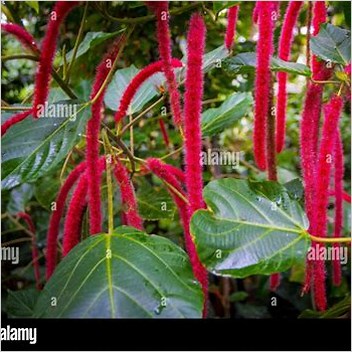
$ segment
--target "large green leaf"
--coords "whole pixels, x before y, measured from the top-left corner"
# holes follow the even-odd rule
[[[58,163],[64,159],[80,137],[79,135],[83,130],[89,117],[89,109],[85,109],[77,114],[74,119],[70,116],[66,117],[42,117],[35,120],[30,116],[14,126],[6,133],[2,139],[2,186],[5,190],[11,188],[21,183],[34,181],[54,168]],[[55,105],[60,104],[62,108],[68,104],[75,104],[72,100],[55,103]],[[77,104],[77,112],[80,108]]]
[[[113,38],[117,36],[122,33],[125,29],[123,29],[118,31],[110,33],[100,32],[88,32],[85,36],[81,43],[79,45],[76,54],[76,58],[77,58],[83,55],[87,52],[103,42],[111,38]],[[66,60],[67,62],[71,61],[71,60],[73,56],[73,49],[66,54]]]
[[[227,58],[223,63],[224,68],[228,73],[233,74],[252,72],[256,66],[256,52],[244,52],[246,53],[241,53],[233,57]],[[271,71],[279,71],[301,75],[306,76],[311,76],[311,71],[307,66],[303,64],[285,61],[280,59],[274,56],[271,61]]]
[[[206,110],[202,115],[202,129],[203,135],[207,136],[211,136],[216,134],[222,131],[226,128],[231,126],[236,121],[241,118],[245,116],[250,106],[252,105],[253,101],[252,97],[250,93],[234,93],[228,97],[219,107]]]
[[[118,109],[119,104],[123,94],[130,82],[139,71],[133,64],[130,67],[122,69],[116,71],[112,80],[108,87],[104,100],[107,107],[114,111]],[[130,106],[129,113],[133,114],[141,110],[146,103],[147,103],[160,93],[157,87],[163,84],[164,81],[162,73],[159,73],[154,75],[150,78],[144,82],[135,95]]]
[[[171,197],[165,188],[155,187],[145,185],[139,188],[137,194],[138,209],[140,214],[143,219],[148,220],[173,219],[176,210],[175,205]]]
[[[6,303],[6,312],[12,317],[30,317],[33,315],[34,307],[39,296],[39,291],[35,289],[24,289],[26,290],[14,291],[9,291]]]
[[[319,33],[315,36],[311,38],[310,43],[312,52],[324,60],[328,60],[334,62],[344,65],[348,64],[351,59],[351,38],[350,31],[343,29],[327,23],[321,26]]]
[[[72,318],[201,318],[203,298],[199,284],[194,278],[186,252],[166,238],[146,234],[129,227],[118,227],[112,235],[104,234],[92,236],[76,246],[60,264],[42,292],[35,309],[35,317]],[[52,296],[57,299],[56,306],[51,306]]]
[[[268,274],[284,271],[296,263],[303,262],[310,243],[306,230],[308,226],[308,221],[298,202],[290,198],[288,191],[278,183],[266,181],[262,182],[253,182],[235,179],[221,179],[209,183],[204,190],[204,197],[208,206],[208,210],[199,210],[193,216],[191,222],[191,231],[194,237],[200,259],[205,266],[215,274],[236,277],[244,277],[255,274]]]

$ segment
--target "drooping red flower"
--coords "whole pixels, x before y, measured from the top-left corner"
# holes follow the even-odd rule
[[[22,121],[26,118],[33,113],[33,109],[29,109],[31,110],[26,110],[18,113],[13,116],[4,122],[1,126],[1,136],[3,136],[7,131],[10,128],[14,125]]]
[[[266,143],[267,115],[269,110],[270,88],[271,77],[270,68],[270,63],[273,51],[273,33],[274,25],[272,17],[273,6],[272,2],[265,1],[257,3],[258,9],[258,27],[259,36],[257,44],[257,60],[255,80],[255,89],[254,134],[254,155],[257,166],[262,170],[266,170]]]
[[[115,120],[117,123],[120,122],[123,117],[126,116],[129,107],[137,91],[144,82],[153,75],[158,72],[162,72],[164,68],[164,62],[161,60],[150,64],[138,72],[137,74],[131,81],[125,90],[121,98],[119,106],[117,111],[115,115]],[[171,62],[172,67],[177,68],[183,65],[181,61],[177,59],[172,59]]]
[[[46,33],[41,46],[40,58],[36,75],[35,80],[34,101],[33,105],[35,118],[39,117],[38,114],[38,109],[45,104],[48,96],[49,88],[50,76],[56,48],[56,46],[59,34],[59,29],[61,24],[72,9],[78,5],[79,1],[56,1],[53,11],[50,14],[50,18],[47,26]]]
[[[327,231],[327,218],[328,196],[329,196],[328,189],[334,151],[338,128],[339,117],[340,117],[343,104],[343,99],[339,96],[335,95],[331,99],[324,107],[324,113],[325,117],[323,126],[318,158],[316,181],[315,222],[315,235],[321,237],[326,237]],[[326,310],[325,275],[325,262],[322,260],[316,260],[314,263],[314,272],[313,276],[314,286],[314,296],[317,308],[320,310]],[[318,251],[323,246],[320,242],[315,244]]]
[[[335,200],[335,207],[334,230],[334,238],[342,237],[343,219],[343,187],[344,165],[344,160],[343,147],[341,135],[339,129],[337,132],[335,145],[334,156],[334,178]],[[333,269],[333,274],[332,281],[335,286],[339,286],[341,283],[341,264],[339,259],[335,259],[332,263]],[[339,247],[339,244],[334,244],[334,247]]]
[[[187,198],[185,194],[178,176],[180,170],[170,165],[164,163],[160,160],[155,158],[148,158],[146,161],[147,168],[154,174],[163,181],[172,186],[173,189],[167,188],[172,197],[178,209],[181,221],[183,225],[184,231],[185,246],[190,259],[193,272],[198,281],[201,283],[205,300],[203,311],[203,317],[206,317],[207,313],[207,307],[208,283],[207,272],[200,261],[190,232],[190,221],[191,215],[189,207],[179,195],[180,193],[183,198]],[[177,192],[173,192],[174,188]]]
[[[86,169],[86,163],[82,162],[72,170],[61,187],[55,201],[55,207],[50,218],[48,229],[47,237],[46,258],[46,279],[49,280],[55,269],[57,261],[57,242],[59,233],[60,221],[62,216],[64,212],[65,203],[68,195],[73,186],[76,182],[80,176]]]
[[[100,127],[104,97],[106,91],[106,87],[92,105],[91,109],[92,115],[87,125],[87,147],[86,156],[87,166],[88,188],[89,220],[90,234],[94,234],[101,233],[102,229],[101,198],[101,180],[97,177],[99,164],[99,137]],[[109,73],[113,63],[120,49],[120,45],[122,38],[118,38],[112,46],[108,53],[103,58],[101,62],[98,66],[91,94],[91,99],[93,99],[99,91]]]
[[[161,118],[158,119],[158,120],[161,133],[166,147],[168,148],[170,144],[170,142],[167,130],[163,119]]]
[[[203,186],[202,175],[202,166],[200,162],[200,158],[202,146],[201,131],[201,117],[203,89],[203,82],[202,61],[204,50],[206,29],[202,17],[198,14],[194,14],[191,19],[190,23],[189,32],[187,38],[187,65],[185,87],[185,102],[184,106],[185,118],[184,128],[185,132],[185,158],[186,172],[185,170],[187,191],[190,204],[190,209],[192,213],[197,210],[204,207],[204,203],[202,193]]]
[[[32,261],[34,270],[34,274],[36,285],[37,290],[41,290],[42,288],[40,272],[39,259],[39,253],[36,238],[36,230],[32,219],[30,215],[24,212],[20,212],[16,215],[20,218],[25,221],[27,225],[29,230],[32,234]]]
[[[228,9],[227,18],[228,22],[225,37],[225,46],[229,51],[232,49],[234,42],[235,35],[236,29],[236,24],[238,15],[239,5],[235,5],[237,6],[233,6]]]
[[[124,209],[123,211],[127,225],[134,227],[139,230],[143,230],[143,221],[138,212],[138,207],[134,189],[133,185],[130,179],[128,171],[125,166],[121,163],[119,159],[116,159],[116,164],[114,170],[114,175],[120,187],[121,198]]]
[[[293,40],[293,32],[303,1],[290,1],[290,2],[287,8],[280,36],[278,55],[280,59],[288,61],[290,57],[290,52]],[[276,149],[279,154],[283,149],[285,141],[286,119],[287,91],[286,93],[287,72],[278,72],[277,76],[278,82],[278,90],[276,116]]]
[[[10,34],[14,35],[21,43],[24,47],[36,53],[39,53],[39,51],[36,43],[34,38],[33,37],[26,29],[21,26],[14,23],[2,23],[1,25],[1,29]]]
[[[180,126],[182,122],[182,110],[180,100],[180,94],[179,92],[175,74],[173,70],[172,62],[171,43],[169,24],[168,1],[150,1],[145,3],[154,11],[157,22],[157,37],[160,57],[163,62],[163,70],[166,78],[170,99],[170,104],[172,113],[176,126]]]

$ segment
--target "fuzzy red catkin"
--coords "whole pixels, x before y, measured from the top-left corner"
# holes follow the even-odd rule
[[[177,206],[184,230],[185,246],[190,259],[193,272],[198,281],[201,283],[205,300],[203,315],[204,318],[207,314],[207,297],[208,293],[207,289],[208,285],[207,273],[200,261],[193,241],[191,236],[189,227],[191,214],[188,207],[182,198],[175,192],[168,188],[168,190]],[[181,185],[180,179],[178,181],[179,172],[180,170],[168,164],[163,163],[161,160],[154,158],[147,158],[146,163],[149,170],[162,180],[166,182],[179,192],[182,196],[186,197]]]
[[[87,192],[88,184],[87,177],[86,173],[82,173],[79,178],[77,185],[72,195],[68,208],[65,219],[63,241],[63,256],[67,255],[74,246],[78,244],[80,238],[82,226],[82,222],[84,214],[87,204]],[[99,159],[99,166],[97,178],[98,176],[100,179],[102,174],[105,169],[106,162],[105,155]]]
[[[60,220],[64,212],[65,203],[68,195],[71,189],[76,182],[80,176],[86,169],[86,163],[82,162],[72,170],[61,187],[55,201],[56,205],[56,209],[53,212],[50,218],[48,229],[47,237],[46,260],[46,279],[49,280],[55,269],[57,260],[57,241],[59,233]]]
[[[234,44],[235,35],[236,29],[236,24],[238,15],[239,5],[237,5],[229,8],[227,14],[227,18],[228,22],[225,37],[225,44],[226,48],[230,51],[232,48]]]
[[[169,92],[170,104],[173,117],[176,126],[181,126],[182,120],[182,110],[180,100],[180,94],[179,92],[175,74],[173,70],[172,64],[171,41],[171,36],[169,26],[168,1],[157,1],[155,2],[147,2],[147,5],[154,11],[157,22],[157,26],[156,30],[160,57],[163,62],[163,69],[166,79],[168,90]]]
[[[124,208],[123,212],[124,212],[127,225],[135,227],[136,229],[143,230],[143,221],[138,212],[138,207],[134,189],[133,185],[130,179],[128,171],[124,165],[117,159],[116,164],[114,170],[114,175],[120,187],[121,197],[122,203]]]
[[[14,125],[22,121],[26,118],[33,113],[33,109],[28,110],[24,111],[18,113],[7,120],[1,125],[1,136],[3,136],[7,131],[10,128]]]
[[[255,4],[255,5],[253,9],[252,16],[252,20],[256,25],[258,22],[258,14],[259,2],[258,0]]]
[[[202,146],[201,127],[200,128],[202,107],[203,85],[202,58],[204,51],[206,29],[202,17],[198,14],[194,14],[191,19],[187,40],[187,65],[185,87],[185,106],[184,104],[185,120],[184,126],[185,134],[185,146],[186,184],[188,196],[190,204],[190,209],[192,213],[197,210],[204,207],[204,203],[202,193],[203,186],[202,175],[202,166],[200,162],[200,158]]]
[[[342,197],[343,201],[348,202],[346,203],[351,203],[351,194],[350,196],[347,192],[343,191],[342,193]],[[329,192],[329,196],[335,196],[335,192],[334,190],[330,190]]]
[[[164,62],[161,60],[150,64],[138,72],[137,74],[131,81],[125,90],[121,98],[119,106],[114,118],[117,123],[120,122],[123,117],[126,116],[129,107],[136,93],[140,86],[150,77],[158,72],[163,72]],[[171,63],[172,67],[177,68],[184,66],[181,61],[177,59],[172,59]]]
[[[106,86],[104,90],[99,96],[93,104],[91,108],[92,116],[88,122],[87,126],[86,139],[87,143],[86,156],[87,166],[88,188],[89,218],[89,222],[90,234],[96,234],[102,231],[101,197],[101,180],[97,175],[99,155],[99,137],[100,127],[104,97],[106,90]],[[112,46],[108,53],[103,58],[98,66],[90,98],[93,99],[99,91],[110,71],[112,65],[119,51],[120,45],[122,38],[118,38]]]
[[[19,25],[12,23],[2,23],[1,25],[1,29],[8,33],[13,35],[21,42],[24,47],[34,52],[39,53],[39,51],[36,43],[34,38],[33,37],[26,29]]]
[[[332,160],[338,128],[339,117],[340,117],[343,104],[343,101],[341,97],[335,95],[331,99],[324,107],[324,113],[325,117],[323,126],[318,158],[316,188],[315,230],[315,235],[321,237],[326,237],[327,233],[327,225],[328,189],[331,169],[332,167]],[[313,276],[314,286],[314,296],[318,310],[326,310],[325,273],[325,262],[322,260],[316,260],[314,263],[314,272]],[[323,247],[323,244],[317,243],[315,244],[318,254],[320,247]]]
[[[55,54],[56,46],[59,33],[59,28],[62,22],[63,22],[70,11],[80,3],[77,1],[56,1],[53,11],[50,14],[50,18],[47,26],[46,33],[41,46],[41,51],[39,63],[35,79],[34,102],[33,101],[34,113],[34,117],[38,119],[38,111],[42,105],[44,105],[47,99],[49,91],[50,73],[51,75],[52,66]]]
[[[269,106],[270,88],[270,62],[273,51],[273,33],[274,25],[272,17],[273,6],[272,2],[262,1],[264,2],[257,3],[258,9],[258,26],[259,36],[257,44],[257,60],[255,80],[255,96],[254,127],[253,131],[254,135],[254,156],[257,166],[262,170],[266,170],[266,145],[265,141],[266,132],[267,114]]]
[[[341,135],[340,131],[338,129],[335,142],[334,165],[334,177],[335,199],[335,207],[334,230],[334,237],[338,238],[342,236],[343,220],[343,187],[344,165],[343,147]],[[335,286],[339,286],[341,283],[341,265],[340,260],[337,259],[332,261],[333,271],[332,281]],[[334,244],[334,247],[339,247],[339,244]]]
[[[290,1],[285,16],[281,32],[279,43],[278,55],[280,59],[288,61],[290,57],[290,52],[293,40],[293,32],[303,1]],[[280,153],[283,149],[285,143],[286,123],[286,116],[287,94],[286,90],[287,74],[286,72],[278,72],[277,76],[278,82],[278,90],[276,116],[276,147],[277,153]]]
[[[185,137],[185,164],[186,168],[185,175],[186,186],[189,204],[189,218],[197,210],[205,207],[202,192],[203,188],[202,171],[202,166],[200,160],[202,146],[201,125],[201,117],[203,90],[203,79],[202,62],[205,46],[206,28],[203,19],[200,14],[196,13],[191,17],[187,39],[187,63],[185,87],[185,94],[184,113],[185,119],[184,123]],[[196,266],[196,262],[194,259],[194,270],[197,278],[200,282],[202,286],[205,299],[205,303],[203,311],[204,317],[207,313],[207,298],[208,284],[206,271],[202,265]],[[195,249],[194,253],[190,253],[190,258],[196,255]]]
[[[168,135],[165,124],[162,118],[159,118],[158,120],[161,133],[166,147],[168,148],[170,144],[169,136]]]
[[[32,234],[32,260],[36,285],[36,290],[41,290],[42,288],[40,273],[39,260],[39,253],[36,240],[36,230],[34,224],[30,215],[24,212],[20,212],[16,215],[20,218],[25,221],[27,225],[29,230]]]

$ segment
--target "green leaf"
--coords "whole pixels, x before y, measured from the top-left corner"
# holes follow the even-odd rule
[[[308,221],[299,203],[291,198],[287,190],[279,184],[274,182],[254,182],[229,178],[210,182],[204,189],[204,197],[209,210],[199,210],[193,216],[191,222],[191,231],[194,237],[201,262],[214,274],[241,278],[257,274],[269,274],[286,270],[296,263],[304,261],[310,242],[306,230],[308,226]]]
[[[39,13],[39,6],[38,1],[25,1],[26,4],[33,9],[34,9],[37,14]]]
[[[250,93],[234,93],[228,97],[219,107],[206,110],[202,115],[202,131],[204,136],[211,136],[217,134],[221,132],[226,128],[232,126],[234,122],[243,117],[247,114],[249,108],[253,103],[253,99]]]
[[[33,315],[34,307],[36,303],[39,296],[39,291],[35,289],[24,289],[26,290],[14,291],[8,291],[8,295],[6,303],[6,311],[10,316],[19,318],[30,317]]]
[[[110,33],[100,32],[88,32],[85,36],[81,43],[79,44],[76,55],[76,59],[95,47],[107,40],[115,37],[122,33],[126,29],[123,29],[118,31]],[[73,49],[66,54],[66,60],[67,62],[71,61],[71,60],[73,56]]]
[[[107,89],[104,100],[107,107],[113,111],[117,111],[120,101],[125,90],[129,84],[136,74],[140,71],[132,64],[130,67],[118,70],[115,73],[112,80]],[[160,93],[157,87],[163,84],[164,81],[162,73],[159,73],[154,75],[144,82],[135,95],[130,107],[129,113],[133,114],[141,110],[144,106],[147,103]]]
[[[71,108],[74,113],[75,101],[69,100],[56,103],[48,106],[54,106],[58,114],[61,107],[61,115],[69,115],[66,117],[53,117],[46,115],[35,120],[30,116],[14,126],[6,133],[2,139],[2,185],[3,189],[9,189],[21,183],[34,181],[47,173],[59,164],[67,155],[67,154],[76,143],[82,133],[90,114],[87,108],[77,114],[74,119],[69,111]],[[80,106],[76,105],[77,113]]]
[[[71,318],[201,318],[203,298],[200,286],[194,278],[187,254],[179,247],[166,238],[153,235],[148,235],[130,227],[118,227],[112,235],[102,234],[89,237],[72,250],[59,265],[54,274],[43,290],[35,309],[34,317]],[[51,297],[57,297],[57,306],[51,306]]]
[[[138,189],[137,195],[138,209],[141,216],[144,220],[152,220],[169,219],[173,219],[176,210],[175,205],[171,198],[169,194],[164,188],[156,187],[153,188],[149,186],[150,187],[142,187]]]
[[[308,309],[302,312],[299,316],[299,318],[310,318],[317,319],[315,318],[324,319],[338,318],[349,314],[351,310],[351,298],[350,296],[346,296],[345,298],[327,310],[323,312],[319,312]]]
[[[213,10],[216,16],[217,18],[219,13],[219,12],[230,7],[240,4],[240,2],[238,1],[214,1],[213,4]]]
[[[322,25],[318,34],[310,39],[310,43],[312,52],[319,57],[324,60],[335,62],[343,65],[347,65],[351,59],[351,35],[350,31],[343,29],[333,25],[327,23]]]
[[[236,302],[243,301],[249,297],[248,293],[244,291],[237,291],[230,295],[229,300],[231,302]]]
[[[36,199],[39,203],[40,205],[49,210],[51,206],[51,203],[55,200],[57,193],[61,186],[60,180],[49,175],[45,177],[40,179],[40,182],[35,183],[34,191],[34,195]]]
[[[29,200],[32,198],[33,194],[33,186],[29,184],[25,183],[11,190],[10,199],[10,200],[7,206],[7,212],[11,214],[15,215],[19,212],[25,212],[25,207]]]
[[[224,70],[230,74],[233,75],[240,73],[244,73],[253,72],[256,66],[256,52],[244,52],[246,53],[241,53],[233,57],[227,59],[223,61]],[[285,61],[280,59],[274,56],[271,61],[271,71],[278,71],[296,74],[306,76],[311,76],[311,71],[307,66],[303,64]]]

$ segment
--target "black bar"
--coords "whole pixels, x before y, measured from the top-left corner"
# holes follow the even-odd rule
[[[351,351],[351,321],[338,319],[332,320],[232,320],[225,319],[193,320],[139,320],[135,319],[123,320],[79,320],[13,319],[2,319],[2,327],[37,327],[37,343],[32,345],[25,341],[2,341],[2,351],[19,350],[45,350],[49,351],[64,350],[99,350],[103,351],[116,350],[212,350],[217,351],[238,350],[289,351],[293,350],[318,351]]]

